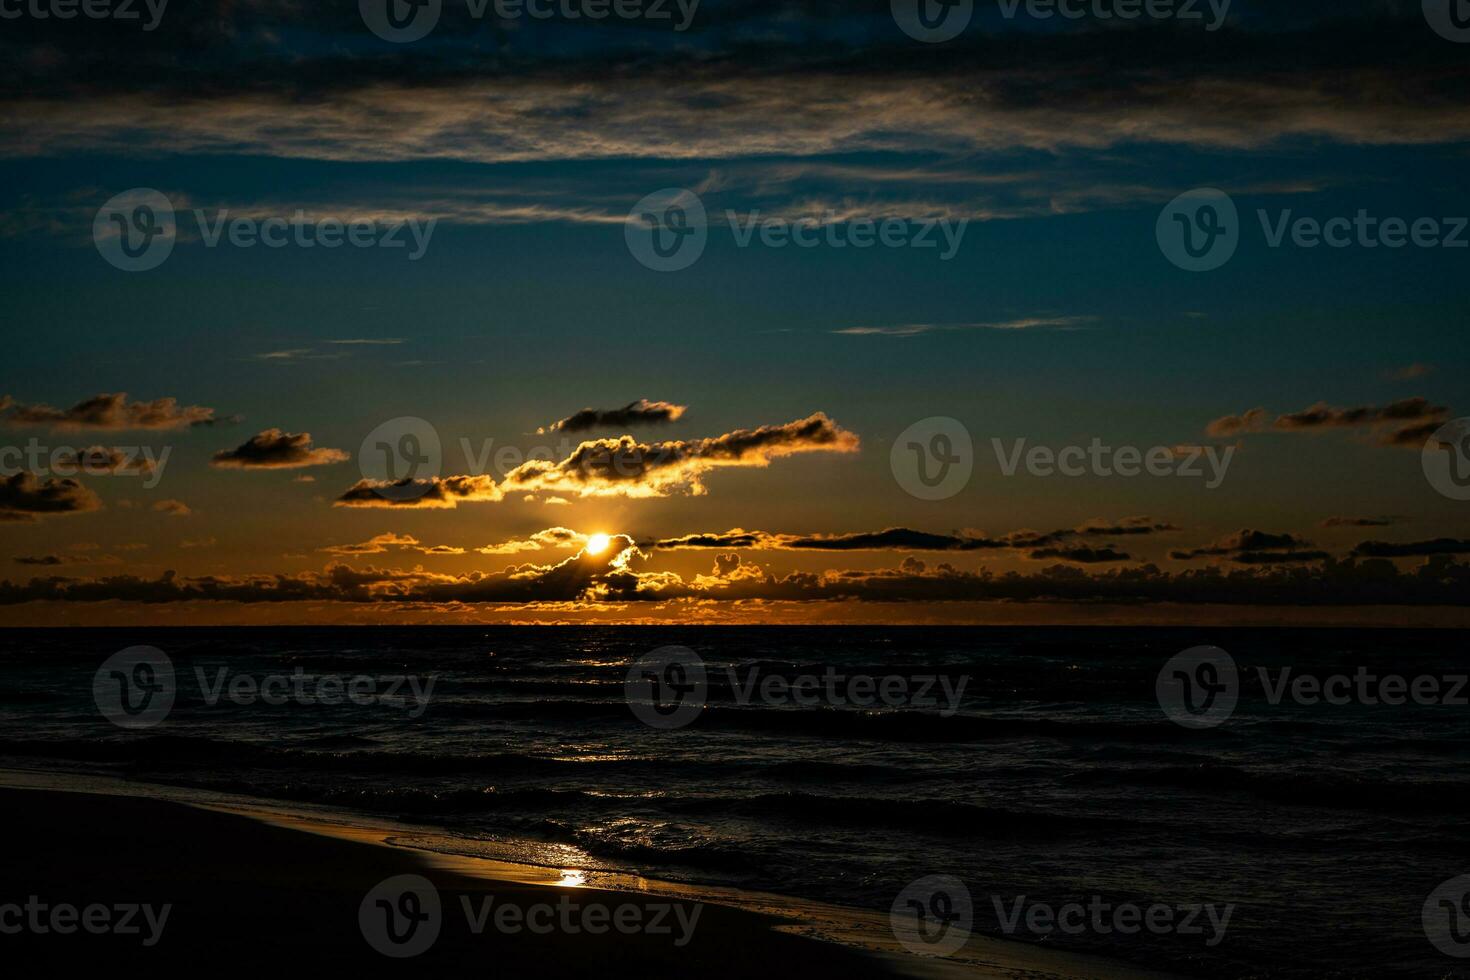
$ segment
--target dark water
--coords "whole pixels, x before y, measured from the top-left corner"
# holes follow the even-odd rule
[[[1470,708],[1459,705],[1270,705],[1255,670],[1447,676],[1463,671],[1465,634],[1445,631],[954,628],[362,628],[357,629],[11,630],[1,635],[0,753],[9,763],[91,769],[144,780],[353,807],[436,824],[468,839],[566,844],[566,862],[672,879],[748,887],[884,910],[911,880],[939,872],[963,879],[974,897],[977,930],[1001,935],[991,897],[1032,902],[1234,903],[1226,938],[1211,949],[1200,935],[1052,935],[1045,943],[1208,976],[1455,976],[1462,967],[1425,939],[1420,908],[1439,883],[1470,871]],[[788,677],[836,668],[851,675],[969,678],[959,712],[946,718],[933,709],[739,705],[723,674],[730,665]],[[214,681],[221,667],[233,674],[433,675],[433,695],[417,718],[410,698],[371,704],[206,704],[194,671]],[[1240,705],[1225,725],[1193,732],[1166,720],[1154,693],[1158,670],[1175,652],[1207,642],[1229,650],[1242,669]],[[92,676],[104,658],[131,644],[152,644],[170,656],[179,678],[175,707],[157,728],[125,732],[98,714]],[[663,732],[637,721],[623,697],[629,663],[670,643],[695,649],[711,670],[708,706],[691,726]]]

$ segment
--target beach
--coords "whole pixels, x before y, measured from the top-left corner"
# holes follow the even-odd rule
[[[394,835],[314,814],[284,815],[279,811],[231,812],[229,808],[122,794],[106,782],[105,793],[5,788],[0,793],[11,831],[0,864],[0,939],[11,967],[50,975],[97,966],[183,970],[226,961],[232,970],[325,967],[371,970],[397,958],[429,969],[465,968],[555,976],[690,972],[705,976],[740,977],[771,972],[809,976],[1029,978],[1033,980],[1162,980],[1165,974],[1139,971],[1108,961],[975,936],[961,956],[945,959],[910,956],[875,931],[880,919],[857,912],[792,903],[789,915],[773,910],[772,897],[743,896],[765,913],[734,907],[743,897],[621,878],[619,888],[587,887],[553,869],[434,854],[390,843]],[[383,952],[382,936],[362,918],[365,899],[404,875],[428,880],[439,901],[439,925],[432,941],[408,954]],[[5,771],[3,783],[55,783],[51,775]]]
[[[381,881],[406,873],[428,877],[443,897],[444,923],[435,943],[414,958],[415,966],[578,977],[608,969],[622,975],[666,975],[693,967],[708,976],[737,977],[774,969],[812,976],[894,976],[877,960],[843,948],[773,931],[757,917],[737,910],[683,903],[684,916],[665,914],[670,934],[558,929],[542,935],[525,928],[515,935],[471,932],[462,899],[474,907],[553,905],[568,895],[576,917],[597,921],[596,907],[608,909],[607,924],[619,906],[637,908],[647,923],[666,900],[585,888],[556,889],[480,879],[436,869],[413,852],[313,835],[239,816],[164,801],[103,795],[7,790],[0,793],[10,829],[4,862],[4,902],[25,902],[33,895],[46,905],[39,918],[45,931],[29,926],[3,940],[12,969],[22,963],[52,971],[105,963],[183,969],[226,961],[230,969],[292,970],[304,964],[350,969],[381,967],[387,961],[365,941],[358,919],[363,897]],[[138,932],[92,934],[80,924],[50,921],[53,906],[140,906],[131,924]],[[693,918],[696,927],[686,934],[681,927]]]

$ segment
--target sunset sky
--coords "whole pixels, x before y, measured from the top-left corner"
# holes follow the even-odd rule
[[[1420,462],[1431,433],[1470,411],[1465,355],[1470,229],[1457,247],[1271,247],[1257,215],[1452,221],[1470,213],[1470,47],[1432,31],[1418,2],[1235,3],[1225,24],[1039,20],[982,2],[957,40],[927,45],[899,31],[887,3],[702,2],[687,32],[635,22],[474,22],[454,0],[427,39],[395,45],[368,32],[354,3],[174,2],[154,32],[107,22],[6,21],[0,28],[0,312],[7,336],[0,380],[0,446],[105,450],[167,458],[157,473],[48,475],[0,458],[0,623],[665,622],[1460,622],[1470,575],[1470,504],[1435,491]],[[1208,447],[1233,454],[1218,487],[1201,478],[1005,475],[991,445]],[[217,216],[436,222],[417,259],[412,233],[403,248],[208,246],[189,211]],[[957,248],[738,245],[726,215],[966,222]],[[1155,238],[1161,208],[1194,187],[1224,190],[1240,210],[1239,250],[1213,272],[1178,269]],[[952,498],[919,500],[896,480],[889,454],[901,432],[936,415],[960,420],[974,441],[973,477]],[[662,273],[639,263],[624,237],[634,203],[667,187],[696,193],[711,221],[704,253],[687,268]],[[131,273],[109,265],[92,233],[99,207],[140,187],[165,194],[177,213],[177,244],[158,268]],[[436,481],[398,504],[376,493],[360,449],[371,431],[401,416],[427,420],[444,448]],[[624,437],[642,471],[613,478],[577,467],[578,443]],[[518,470],[496,464],[502,446],[556,457]]]

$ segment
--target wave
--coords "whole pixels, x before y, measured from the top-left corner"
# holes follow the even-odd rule
[[[1462,811],[1470,802],[1470,782],[1387,780],[1344,774],[1328,775],[1290,771],[1263,772],[1226,765],[1207,764],[1195,766],[1172,766],[1153,768],[1105,768],[1072,774],[1065,779],[1072,784],[1155,786],[1187,789],[1199,792],[1248,796],[1283,804],[1328,808],[1388,812]]]

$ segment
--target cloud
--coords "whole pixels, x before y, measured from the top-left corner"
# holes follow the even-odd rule
[[[620,408],[605,410],[585,408],[548,426],[537,429],[538,434],[553,432],[579,433],[601,428],[620,428],[647,425],[666,424],[681,419],[688,407],[667,402],[639,399]]]
[[[643,542],[644,546],[662,550],[697,549],[747,549],[805,551],[881,551],[885,550],[971,552],[1013,549],[1039,549],[1076,538],[1155,534],[1177,530],[1174,525],[1145,516],[1136,516],[1117,521],[1094,519],[1076,527],[1046,532],[1019,530],[997,537],[971,531],[944,533],[927,532],[904,527],[892,527],[877,531],[806,535],[782,534],[736,528],[723,532],[703,532]]]
[[[1237,416],[1224,416],[1209,423],[1206,428],[1206,434],[1213,437],[1224,438],[1246,433],[1253,433],[1263,431],[1267,424],[1267,411],[1258,407],[1247,411]]]
[[[1393,370],[1389,374],[1390,379],[1402,381],[1423,378],[1433,373],[1437,369],[1434,365],[1420,362],[1416,362]]]
[[[543,492],[581,496],[659,497],[678,493],[705,494],[703,477],[714,469],[734,467],[767,467],[774,459],[810,452],[856,453],[860,445],[857,435],[843,429],[822,412],[784,424],[737,430],[715,437],[689,441],[637,442],[630,436],[582,442],[568,457],[561,461],[529,460],[507,474],[501,486],[507,492]]]
[[[628,158],[692,159],[929,151],[955,156],[1010,150],[1099,152],[1139,144],[1234,150],[1303,141],[1359,145],[1454,144],[1470,136],[1454,46],[1428,43],[1415,3],[1303,16],[1272,13],[1259,22],[1238,17],[1213,33],[1153,25],[1073,30],[972,32],[946,45],[913,46],[862,4],[847,18],[787,4],[754,4],[751,13],[699,13],[719,28],[677,35],[635,30],[627,43],[546,46],[531,32],[506,55],[503,29],[446,12],[433,38],[417,45],[413,58],[382,49],[350,15],[305,3],[201,7],[201,18],[174,21],[122,53],[77,32],[45,31],[46,57],[15,49],[0,97],[0,150],[9,156],[49,156],[72,151],[162,150],[328,160],[391,161],[445,159],[484,162]],[[259,43],[285,29],[314,45]]]
[[[489,555],[503,555],[552,548],[569,548],[582,546],[587,541],[587,536],[567,528],[558,526],[542,530],[531,535],[525,539],[514,539],[496,544],[488,545],[474,549],[479,553]]]
[[[1414,557],[1463,554],[1470,553],[1470,540],[1442,538],[1432,540],[1402,543],[1393,543],[1377,541],[1365,541],[1356,546],[1351,553],[1354,557],[1388,558]]]
[[[1320,561],[1330,557],[1326,552],[1306,549],[1312,543],[1290,533],[1276,533],[1250,529],[1242,529],[1203,548],[1171,551],[1169,558],[1179,561],[1188,561],[1203,557],[1222,557],[1239,564],[1255,565],[1299,563]]]
[[[394,481],[360,480],[335,500],[336,507],[454,508],[459,502],[497,502],[510,492],[528,496],[545,493],[558,497],[621,496],[631,498],[661,497],[681,493],[704,495],[703,479],[712,469],[740,467],[764,468],[774,460],[803,452],[857,453],[860,439],[819,412],[787,424],[737,430],[712,438],[639,443],[630,436],[581,442],[563,461],[531,459],[509,472],[498,486],[492,477],[463,475]]]
[[[61,453],[54,464],[59,468],[77,468],[88,474],[119,473],[134,472],[147,475],[153,471],[156,464],[142,455],[131,455],[119,449],[100,446],[93,446],[80,450]]]
[[[199,549],[212,547],[217,544],[217,539],[212,536],[199,539],[185,539],[180,541],[179,547],[182,549]]]
[[[1307,409],[1279,416],[1273,424],[1275,430],[1294,431],[1321,428],[1342,428],[1370,426],[1387,422],[1421,421],[1431,419],[1441,419],[1448,413],[1446,408],[1432,405],[1421,396],[1393,402],[1383,407],[1369,406],[1338,408],[1319,402]]]
[[[97,495],[74,479],[64,478],[51,478],[43,482],[30,472],[22,471],[7,477],[0,477],[0,522],[19,523],[35,522],[39,517],[95,511],[103,506]]]
[[[157,501],[150,507],[153,511],[179,517],[191,515],[192,511],[190,507],[180,500],[170,498]]]
[[[1151,564],[1093,572],[1060,563],[1030,574],[961,570],[946,562],[934,566],[908,558],[898,568],[791,573],[781,576],[725,559],[715,566],[726,574],[685,579],[671,572],[637,570],[647,559],[626,536],[616,536],[607,550],[594,556],[582,551],[554,565],[516,564],[497,572],[448,575],[424,571],[333,564],[316,573],[182,577],[171,571],[151,580],[129,575],[82,579],[53,576],[18,584],[0,580],[0,605],[42,601],[163,603],[189,601],[253,603],[298,602],[392,603],[448,608],[479,603],[524,604],[555,602],[664,602],[686,600],[721,602],[1025,602],[1104,603],[1138,606],[1184,603],[1271,607],[1462,606],[1470,584],[1470,565],[1440,554],[1404,571],[1383,559],[1332,561],[1309,567],[1291,563],[1227,569],[1215,566],[1167,574]]]
[[[1271,421],[1265,409],[1255,408],[1236,416],[1226,416],[1213,421],[1205,428],[1208,435],[1219,437],[1270,430],[1278,432],[1306,432],[1335,429],[1371,429],[1377,433],[1377,444],[1383,446],[1419,446],[1433,433],[1448,416],[1448,408],[1434,405],[1420,396],[1393,402],[1384,406],[1335,407],[1321,401],[1306,409],[1280,415]]]
[[[251,469],[281,469],[333,464],[349,460],[349,454],[341,450],[325,448],[313,448],[311,435],[307,433],[288,433],[276,427],[260,432],[235,449],[216,452],[211,459],[211,465],[220,468]]]
[[[1372,527],[1389,526],[1402,520],[1393,516],[1372,517],[1332,516],[1325,519],[1319,525],[1324,528],[1353,527]]]
[[[1032,330],[1070,331],[1084,329],[1099,318],[1091,316],[1068,316],[1064,317],[1029,317],[1006,321],[948,324],[921,323],[892,326],[860,326],[838,329],[829,332],[837,335],[860,336],[885,336],[908,337],[934,332],[947,332],[981,330],[1011,331]]]
[[[260,353],[253,355],[254,359],[282,363],[290,363],[311,360],[337,360],[347,357],[348,353],[340,351],[324,353],[317,351],[313,348],[289,348]]]
[[[444,545],[425,546],[416,538],[387,531],[361,543],[328,546],[318,549],[319,551],[340,556],[350,556],[387,553],[390,549],[416,552],[426,555],[462,555],[467,550],[458,546]]]
[[[1126,536],[1149,535],[1177,531],[1177,527],[1167,522],[1157,521],[1145,515],[1124,518],[1120,521],[1112,522],[1097,518],[1085,522],[1075,529],[1078,534],[1089,536]]]
[[[128,402],[126,393],[102,393],[80,402],[68,409],[57,409],[45,404],[21,404],[6,395],[0,419],[11,426],[45,426],[61,430],[173,430],[215,423],[214,409],[197,406],[180,407],[173,397],[160,398],[149,402]]]
[[[1096,549],[1087,547],[1074,547],[1072,548],[1047,548],[1034,550],[1027,556],[1033,560],[1043,560],[1052,559],[1087,564],[1132,561],[1132,555],[1109,548]]]
[[[66,564],[89,565],[105,565],[120,564],[122,560],[115,556],[109,555],[67,554],[69,555],[47,554],[39,556],[14,556],[13,561],[17,564],[28,566],[58,566]]]
[[[408,536],[402,536],[392,532],[388,532],[375,536],[367,541],[355,544],[335,545],[320,548],[319,551],[339,555],[385,554],[390,547],[401,548],[417,548],[420,544],[418,539]]]
[[[368,508],[435,509],[453,509],[461,502],[497,502],[504,496],[491,477],[482,475],[478,476],[458,475],[449,477],[407,478],[395,481],[364,479],[354,484],[334,501],[334,506]]]

